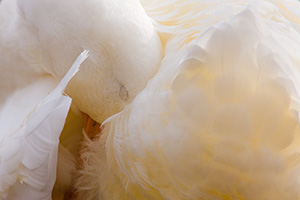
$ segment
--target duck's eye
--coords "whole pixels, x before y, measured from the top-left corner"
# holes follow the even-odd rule
[[[124,101],[128,100],[128,92],[124,85],[123,84],[120,88],[119,95]]]

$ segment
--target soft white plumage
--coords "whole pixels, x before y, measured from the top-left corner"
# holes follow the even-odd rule
[[[68,86],[66,91],[73,99],[72,109],[87,113],[100,123],[108,117],[124,108],[146,84],[149,79],[155,74],[162,56],[162,51],[159,38],[149,18],[138,1],[108,1],[104,2],[93,0],[85,1],[77,0],[72,2],[68,1],[29,0],[2,0],[0,10],[1,31],[0,66],[1,70],[0,79],[0,106],[13,91],[23,88],[39,79],[48,76],[57,81],[61,79],[66,72],[73,61],[82,50],[89,49],[90,53],[89,59],[83,64],[83,70],[75,76]],[[60,149],[68,147],[67,151],[61,150],[59,158],[59,169],[58,174],[65,174],[57,183],[57,191],[67,192],[60,187],[70,189],[70,177],[74,171],[70,170],[66,173],[65,169],[75,169],[74,163],[76,152],[67,152],[77,148],[71,146],[78,136],[78,132],[71,135],[71,139],[64,140]],[[135,11],[135,7],[140,8]]]
[[[10,52],[1,68],[11,77],[19,77],[14,71],[25,71],[30,75],[20,81],[8,80],[15,83],[14,89],[8,86],[3,87],[5,91],[11,91],[45,74],[52,76],[57,80],[61,79],[77,52],[87,48],[91,51],[91,55],[80,72],[69,85],[67,90],[77,108],[101,123],[106,119],[102,126],[101,137],[87,143],[81,154],[82,166],[75,181],[78,199],[128,200],[133,199],[196,199],[293,200],[300,199],[299,127],[300,93],[300,22],[299,15],[300,3],[295,0],[188,0],[115,0],[109,1],[99,0],[75,1],[61,0],[23,0],[12,1],[4,0],[1,7],[11,11],[1,17],[8,33],[20,33],[24,41],[19,43],[14,40],[18,36],[2,33],[2,41],[12,40],[16,43],[6,43],[1,51]],[[68,163],[71,171],[65,172],[68,178],[71,173],[74,153],[66,152],[60,158],[62,167]],[[66,182],[58,180],[57,187],[68,187]],[[19,59],[14,59],[13,48],[18,48]],[[78,126],[73,136],[66,130],[69,138],[76,137]],[[8,16],[15,16],[14,20],[8,20]]]
[[[292,3],[300,8],[299,2],[293,1],[199,1],[171,1],[160,2],[147,1],[144,5],[150,2],[148,12],[156,20],[158,29],[170,35],[165,47],[165,56],[156,75],[130,105],[119,114],[107,120],[103,126],[103,135],[100,140],[91,142],[82,157],[86,162],[81,176],[77,182],[80,198],[89,199],[201,199],[209,200],[222,199],[268,199],[273,200],[288,199],[292,200],[300,199],[299,184],[299,97],[299,50],[300,45],[299,20],[284,7],[282,3]]]
[[[16,91],[12,96],[8,98],[1,110],[0,115],[0,127],[1,131],[0,146],[0,199],[51,199],[52,189],[56,179],[56,173],[57,155],[59,139],[71,102],[71,98],[63,94],[65,87],[78,70],[81,63],[88,57],[85,51],[76,61],[70,70],[58,85],[53,78],[47,77],[43,77],[23,89]]]

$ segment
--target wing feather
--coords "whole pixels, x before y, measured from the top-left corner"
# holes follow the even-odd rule
[[[65,87],[78,70],[82,62],[87,58],[88,52],[84,51],[76,60],[68,72],[54,90],[48,89],[55,87],[55,83],[51,78],[43,79],[43,78],[20,91],[18,91],[8,100],[1,112],[1,117],[0,126],[2,130],[0,148],[0,199],[51,199],[51,193],[56,177],[56,173],[57,155],[59,139],[71,102],[71,98],[63,94]],[[16,125],[12,114],[18,114],[19,110],[21,117],[19,117]],[[29,109],[26,107],[23,111],[24,105],[28,105]],[[51,93],[46,95],[47,91]],[[8,120],[4,120],[6,116]]]

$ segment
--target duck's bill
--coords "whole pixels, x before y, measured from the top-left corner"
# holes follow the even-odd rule
[[[84,113],[83,114],[83,131],[85,135],[85,139],[92,140],[101,132],[100,128],[100,124],[94,120],[88,115]]]

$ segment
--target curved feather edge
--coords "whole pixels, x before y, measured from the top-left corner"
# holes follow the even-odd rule
[[[81,63],[88,57],[88,51],[84,51],[76,60],[68,72],[55,89],[49,95],[42,99],[38,105],[29,113],[22,123],[19,129],[15,132],[7,132],[0,147],[0,199],[51,199],[51,193],[56,177],[56,168],[59,137],[65,121],[71,102],[71,98],[63,94],[65,88],[70,80],[78,71]],[[28,98],[29,102],[31,97],[24,95],[16,98]],[[14,126],[13,121],[7,122]],[[8,155],[6,154],[12,152]]]

